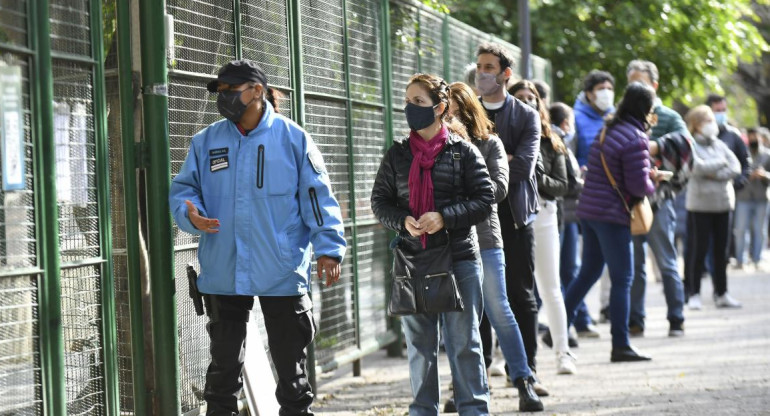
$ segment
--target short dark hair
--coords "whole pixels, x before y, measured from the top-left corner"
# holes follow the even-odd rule
[[[622,121],[636,120],[644,124],[645,130],[649,128],[647,117],[653,107],[655,96],[654,90],[646,84],[639,82],[632,82],[626,89],[625,93],[612,120],[609,122],[609,126],[613,126]]]
[[[707,97],[705,104],[709,106],[710,107],[714,104],[719,102],[726,101],[726,97],[718,94],[713,93],[709,93]]]
[[[562,102],[557,102],[552,104],[549,110],[552,125],[560,126],[572,113],[574,111],[566,104]]]
[[[659,74],[657,66],[653,62],[644,60],[633,60],[627,65],[626,75],[629,75],[632,71],[636,71],[641,72],[648,74],[650,81],[654,83],[659,81]]]
[[[583,82],[583,91],[588,92],[592,91],[596,85],[598,85],[608,81],[614,86],[615,84],[615,80],[613,76],[608,72],[594,69],[586,76]]]
[[[499,60],[502,71],[508,68],[514,69],[515,61],[511,52],[502,45],[498,43],[490,42],[484,42],[478,46],[476,56],[487,53],[495,55]]]
[[[543,81],[541,80],[534,80],[532,81],[539,94],[542,100],[547,102],[550,95],[550,91],[551,89],[549,85]]]
[[[760,133],[758,128],[756,127],[750,127],[745,131],[747,131],[747,135],[750,134],[758,134]]]

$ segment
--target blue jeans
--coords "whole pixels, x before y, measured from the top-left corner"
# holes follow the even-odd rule
[[[505,275],[505,260],[502,248],[494,248],[481,251],[482,263],[484,276],[482,285],[484,304],[484,311],[497,335],[502,352],[511,373],[511,379],[515,380],[521,377],[529,377],[531,372],[527,362],[527,357],[519,327],[509,303],[506,290]]]
[[[637,325],[644,329],[645,309],[646,275],[645,269],[646,257],[646,245],[648,244],[654,255],[662,276],[664,292],[668,309],[667,318],[670,322],[684,323],[683,309],[684,303],[684,288],[681,277],[678,271],[677,252],[674,239],[677,219],[673,199],[666,199],[661,201],[657,210],[649,233],[645,236],[633,236],[634,246],[634,277],[631,289],[631,300],[629,324]]]
[[[561,235],[560,276],[562,287],[562,292],[566,294],[566,289],[573,280],[575,279],[580,268],[580,260],[578,251],[579,241],[579,224],[574,222],[564,224],[564,229]],[[578,304],[577,314],[573,323],[576,330],[581,331],[586,330],[591,323],[591,320],[588,308],[583,300]]]
[[[630,288],[633,275],[633,247],[629,226],[599,221],[581,220],[581,224],[583,232],[583,242],[582,265],[577,278],[571,283],[567,289],[565,302],[569,323],[573,323],[579,302],[583,300],[590,289],[599,279],[605,264],[608,266],[611,283],[610,300],[610,311],[612,342],[613,348],[618,348],[630,345],[628,330],[628,323],[630,304]]]
[[[454,262],[454,271],[465,308],[463,312],[451,312],[439,314],[419,314],[402,317],[402,324],[406,339],[413,401],[409,407],[409,416],[438,416],[440,395],[438,367],[439,333],[439,319],[443,325],[444,344],[449,361],[453,381],[455,402],[460,415],[476,416],[489,415],[488,407],[490,398],[483,359],[479,330],[479,322],[483,305],[481,289],[482,285],[481,267],[478,261],[468,260]]]
[[[746,244],[746,231],[750,232],[750,252],[751,259],[754,263],[758,263],[761,259],[761,255],[764,243],[764,232],[763,228],[767,212],[768,203],[765,201],[737,201],[735,211],[735,243],[736,257],[738,264],[743,264]]]

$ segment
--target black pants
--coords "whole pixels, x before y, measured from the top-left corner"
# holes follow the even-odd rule
[[[315,325],[312,314],[312,303],[307,295],[280,297],[259,297],[266,328],[270,353],[278,376],[276,398],[281,407],[279,416],[313,416],[309,409],[314,397],[306,376],[306,348],[312,341],[315,334]],[[209,320],[207,327],[211,342],[211,362],[208,368],[204,396],[208,406],[207,416],[231,416],[238,413],[237,403],[243,385],[242,374],[245,352],[246,326],[255,299],[250,296],[236,296],[204,295]]]
[[[485,313],[482,313],[482,318],[480,322],[479,330],[481,338],[482,344],[482,348],[485,366],[485,368],[489,368],[493,360],[494,345],[493,344],[491,324],[487,317]]]
[[[536,369],[537,337],[538,310],[535,295],[534,262],[534,252],[535,246],[533,224],[516,228],[507,199],[499,203],[499,212],[504,248],[506,283],[506,290],[510,305],[521,331],[529,366],[534,372]]]
[[[713,268],[712,281],[715,295],[722,296],[727,290],[726,268],[727,264],[727,248],[730,231],[730,212],[716,213],[688,212],[688,234],[687,238],[688,250],[685,266],[685,289],[689,295],[700,294],[701,278],[705,270],[705,262],[706,254],[709,248],[709,241],[713,242]]]

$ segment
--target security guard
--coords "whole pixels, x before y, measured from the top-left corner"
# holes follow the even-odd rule
[[[257,295],[263,312],[271,356],[279,379],[276,393],[281,415],[310,415],[313,395],[305,373],[306,349],[316,333],[308,292],[311,263],[311,242],[316,259],[319,279],[325,273],[327,287],[338,280],[346,245],[340,207],[332,193],[329,178],[320,152],[307,132],[292,121],[277,113],[276,99],[279,93],[268,86],[266,75],[256,63],[248,60],[236,60],[224,65],[207,87],[210,92],[218,93],[217,106],[224,119],[214,123],[194,135],[184,166],[172,182],[169,199],[171,210],[180,229],[201,236],[198,251],[201,272],[197,282],[206,304],[212,359],[207,372],[204,397],[208,405],[207,416],[233,415],[238,413],[237,402],[242,386],[241,374],[245,349],[246,323]]]

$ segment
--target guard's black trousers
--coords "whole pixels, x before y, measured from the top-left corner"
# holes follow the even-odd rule
[[[270,353],[278,376],[276,398],[281,407],[279,416],[313,416],[310,407],[314,396],[308,381],[306,371],[306,348],[312,341],[315,334],[315,325],[312,313],[312,303],[308,295],[281,297],[259,297],[266,328]],[[209,320],[207,327],[211,342],[211,362],[207,370],[204,398],[207,403],[207,416],[232,416],[238,413],[237,403],[243,385],[242,374],[245,352],[246,326],[255,298],[248,296],[204,295]],[[268,373],[259,377],[271,377]]]

